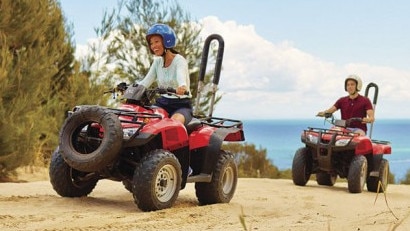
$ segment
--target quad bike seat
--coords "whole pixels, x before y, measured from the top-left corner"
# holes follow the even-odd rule
[[[193,117],[189,123],[185,126],[187,130],[188,135],[189,134],[202,124],[202,122],[197,118]]]

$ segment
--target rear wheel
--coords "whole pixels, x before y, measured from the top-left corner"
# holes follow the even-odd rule
[[[212,179],[210,183],[199,182],[195,183],[196,196],[200,204],[203,205],[219,203],[229,203],[235,193],[238,177],[237,167],[232,154],[221,150],[217,164],[213,172]]]
[[[305,186],[309,179],[311,174],[312,168],[312,157],[309,149],[305,147],[302,147],[297,150],[293,159],[292,168],[292,178],[295,185],[304,186]]]
[[[366,181],[367,175],[367,167],[368,169],[367,161],[366,157],[362,155],[355,155],[352,160],[349,167],[348,176],[347,181],[348,179],[348,186],[349,192],[354,193],[361,193],[363,190],[364,185]]]
[[[66,163],[60,153],[58,147],[52,155],[49,170],[50,181],[52,185],[54,190],[61,196],[66,197],[76,197],[87,196],[95,187],[99,179],[95,174],[91,173],[82,172],[72,168]]]
[[[331,173],[331,174],[323,172],[319,172],[317,173],[316,174],[316,179],[318,184],[320,185],[333,186],[335,183],[337,179],[337,174],[335,174]]]
[[[379,171],[379,175],[378,177],[370,176],[368,177],[367,182],[367,187],[368,191],[375,192],[384,192],[387,188],[388,184],[389,168],[389,164],[388,160],[384,159],[382,159],[380,163]],[[379,185],[379,181],[381,183],[380,187],[378,190]]]
[[[133,182],[132,189],[134,200],[139,208],[144,211],[154,211],[172,207],[178,196],[181,187],[182,177],[182,173],[180,164],[175,155],[168,151],[160,149],[152,151],[146,155],[136,167],[133,178]]]

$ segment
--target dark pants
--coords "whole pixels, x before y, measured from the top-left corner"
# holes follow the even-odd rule
[[[184,125],[186,125],[191,121],[192,117],[192,113],[193,109],[192,108],[191,99],[187,98],[179,99],[174,99],[163,97],[159,97],[156,101],[155,105],[164,109],[168,112],[170,117],[174,114],[176,113],[180,113],[181,114],[185,117],[185,121]]]

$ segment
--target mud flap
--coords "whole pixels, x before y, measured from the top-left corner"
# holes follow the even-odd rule
[[[223,142],[228,135],[232,133],[235,133],[240,129],[236,128],[219,128],[211,135],[209,140],[209,144],[205,152],[205,157],[202,168],[202,173],[207,174],[211,174],[213,171],[216,165],[218,160],[218,156]]]
[[[377,155],[372,155],[371,157],[371,161],[367,161],[369,162],[369,176],[375,177],[379,177],[379,172],[380,164],[383,158],[383,155],[381,154]]]

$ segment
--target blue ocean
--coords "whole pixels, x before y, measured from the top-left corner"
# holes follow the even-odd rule
[[[293,157],[296,150],[304,145],[300,139],[301,132],[308,127],[323,128],[329,128],[331,125],[320,118],[308,120],[244,120],[245,143],[254,144],[258,150],[267,149],[267,156],[275,166],[282,170],[291,168]],[[383,156],[389,161],[390,166],[390,170],[395,176],[396,182],[403,179],[410,168],[410,120],[404,119],[392,120],[383,120],[379,119],[373,124],[372,133],[372,139],[387,141],[391,142],[392,150],[392,154]],[[370,125],[368,125],[368,135],[370,131]]]

